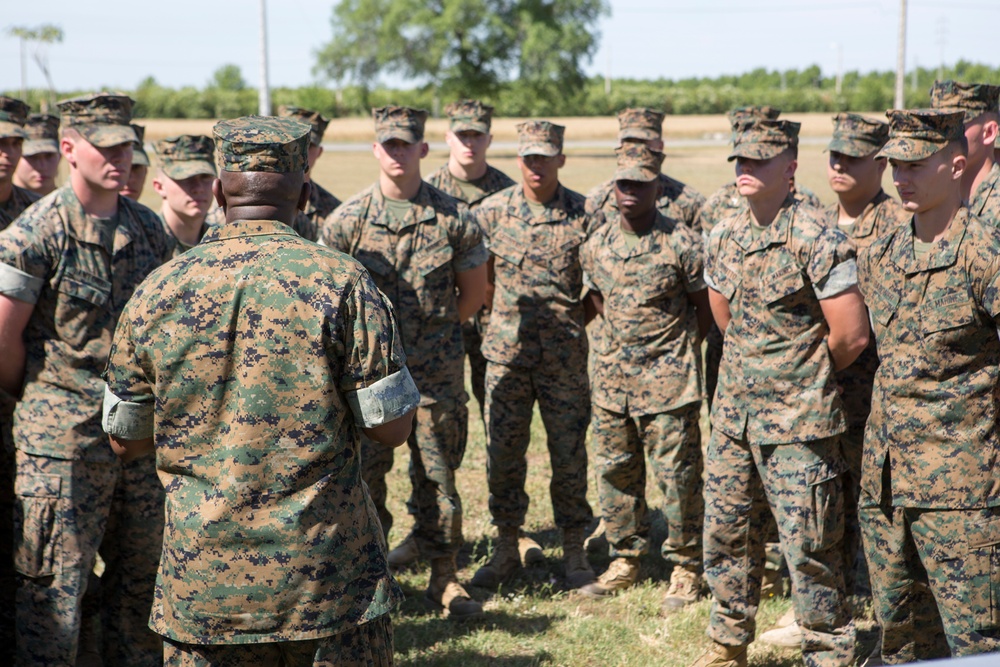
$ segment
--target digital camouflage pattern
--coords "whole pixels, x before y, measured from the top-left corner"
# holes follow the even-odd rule
[[[473,131],[488,135],[490,132],[494,107],[484,104],[477,100],[465,99],[448,105],[444,110],[449,118],[449,128],[452,132]]]
[[[976,189],[968,205],[971,213],[987,224],[1000,228],[1000,163],[994,163],[989,173]]]
[[[59,129],[60,123],[58,117],[50,114],[30,114],[27,119],[24,128],[27,136],[22,149],[22,156],[30,156],[48,152],[59,153]]]
[[[782,551],[788,564],[796,616],[803,633],[802,658],[808,667],[847,667],[854,664],[856,634],[849,598],[845,591],[843,552],[844,511],[842,475],[845,466],[836,437],[782,446],[759,445],[714,427],[706,453],[704,557],[705,576],[714,597],[707,634],[718,643],[729,646],[747,645],[754,639],[768,532],[762,529],[774,514]]]
[[[149,167],[151,163],[145,149],[144,137],[145,127],[135,124],[131,124],[131,127],[134,131],[137,138],[133,143],[133,155],[132,164],[136,165]]]
[[[745,198],[739,194],[738,188],[735,181],[726,184],[707,198],[698,210],[697,219],[694,228],[700,230],[706,239],[717,225],[726,219],[748,212],[748,204]],[[822,203],[818,196],[815,192],[803,185],[792,182],[790,186],[790,192],[794,199],[811,208],[822,208]]]
[[[893,110],[886,111],[890,126],[890,138],[876,156],[905,161],[915,161],[927,158],[945,147],[949,142],[959,140],[964,136],[964,121],[962,112],[920,109],[914,110]]]
[[[692,229],[699,230],[699,212],[705,200],[704,196],[688,185],[661,172],[659,176],[661,191],[661,195],[657,201],[657,207],[664,216],[680,221]],[[591,215],[602,211],[606,220],[614,219],[619,211],[614,192],[616,182],[612,178],[591,190],[586,199],[586,209]]]
[[[766,160],[776,156],[787,149],[798,146],[798,134],[802,124],[796,122],[784,120],[754,120],[734,130],[734,147],[728,159],[730,162],[738,157],[760,160]]]
[[[640,182],[650,182],[658,179],[664,157],[662,152],[651,150],[645,143],[626,142],[616,150],[617,160],[617,167],[614,177],[615,181],[628,180]]]
[[[315,242],[319,240],[320,230],[319,215],[317,214],[311,217],[303,211],[298,211],[295,218],[290,226],[294,231],[304,238]],[[216,226],[220,226],[226,223],[226,218],[224,210],[217,206],[209,211],[206,216],[205,223],[206,227]],[[306,210],[310,209],[310,204],[307,203]],[[310,195],[310,203],[312,196]]]
[[[665,115],[662,111],[649,108],[626,108],[618,113],[619,131],[618,136],[619,142],[623,142],[627,139],[634,139],[644,141],[657,140],[662,139],[662,126]]]
[[[779,118],[781,110],[768,105],[751,105],[738,107],[730,110],[727,115],[731,128],[735,135],[744,124],[758,120],[775,120]]]
[[[411,144],[423,141],[425,124],[429,113],[425,110],[391,105],[373,109],[372,112],[375,126],[376,140],[380,143],[384,143],[392,139],[399,139]]]
[[[858,114],[850,113],[840,113],[833,117],[834,128],[832,137],[827,150],[854,157],[864,157],[870,155],[882,148],[888,139],[889,127],[887,123],[880,120],[870,119]]]
[[[285,105],[281,105],[278,110],[278,116],[292,118],[301,122],[309,124],[311,128],[310,135],[310,144],[313,146],[322,146],[323,136],[329,124],[330,120],[323,117],[319,112],[295,106]]]
[[[318,241],[320,231],[333,213],[341,204],[341,200],[313,180],[309,180],[311,186],[309,198],[305,207],[299,214],[293,227],[297,233],[311,241]]]
[[[174,233],[167,223],[162,211],[157,214],[163,227],[164,233],[168,238],[169,243],[171,247],[170,258],[173,258],[195,246],[188,245],[179,239]],[[199,243],[211,225],[203,222],[199,235]]]
[[[158,470],[168,493],[164,545],[150,625],[156,632],[182,643],[245,643],[310,639],[339,633],[383,615],[402,597],[385,562],[385,544],[361,474],[359,426],[372,426],[400,417],[417,403],[416,391],[405,372],[405,358],[389,306],[358,262],[303,240],[282,223],[258,220],[233,222],[210,230],[202,243],[150,275],[125,308],[105,374],[109,395],[153,411]],[[379,382],[399,386],[405,400],[379,405],[379,422],[353,404],[352,396]],[[134,438],[149,430],[144,425],[117,435]],[[201,326],[190,327],[191,318],[201,319]],[[245,557],[250,544],[255,558]]]
[[[383,616],[345,632],[321,639],[285,642],[236,645],[191,645],[168,641],[164,642],[164,667],[217,667],[221,665],[280,665],[287,667],[393,667],[393,633],[390,615]]]
[[[455,275],[484,265],[488,257],[480,231],[463,204],[424,182],[414,200],[405,220],[399,220],[389,213],[377,183],[340,206],[319,233],[323,244],[357,258],[370,272],[380,290],[390,299],[399,317],[402,340],[412,376],[421,394],[421,403],[409,444],[412,453],[410,470],[418,541],[429,554],[455,552],[461,545],[461,502],[453,478],[464,454],[466,424],[462,327],[459,322]],[[386,534],[393,520],[385,506],[385,476],[392,467],[393,450],[374,447],[369,443],[366,447],[364,478],[371,489]]]
[[[948,80],[944,81],[935,81],[930,90],[931,108],[953,111],[960,110],[964,112],[964,121],[968,122],[985,113],[990,112],[997,113],[1000,109],[1000,86],[988,84],[969,84]]]
[[[98,147],[109,147],[129,142],[137,142],[139,138],[131,125],[133,100],[126,96],[104,92],[60,101],[57,106],[61,117],[61,127],[71,128],[78,132],[90,143]]]
[[[13,185],[11,195],[5,202],[0,203],[0,232],[7,227],[22,213],[35,202],[39,200],[39,195],[19,186]]]
[[[518,157],[531,155],[552,156],[559,155],[562,151],[565,127],[546,121],[531,120],[517,124],[516,129],[518,133]]]
[[[224,171],[243,172],[254,171],[280,173],[303,172],[307,169],[306,155],[311,128],[308,124],[285,118],[252,115],[235,119],[220,121],[213,128],[218,168]]]
[[[564,529],[588,527],[592,514],[586,499],[586,452],[584,440],[589,418],[587,347],[582,298],[583,280],[579,251],[592,229],[591,217],[586,214],[584,196],[561,185],[537,218],[525,199],[523,185],[515,185],[484,200],[474,213],[492,254],[495,286],[490,322],[482,348],[487,363],[486,382],[486,413],[488,440],[490,508],[495,526],[522,525],[528,500],[524,492],[525,460],[533,404],[537,399],[545,428],[553,472],[551,488],[556,525]],[[551,128],[543,131],[562,133]]]
[[[27,139],[29,135],[24,128],[30,108],[26,103],[19,99],[0,95],[0,138],[6,138],[13,137]]]
[[[854,249],[843,234],[826,226],[819,211],[802,205],[789,196],[773,221],[754,239],[749,212],[727,220],[713,230],[707,248],[706,281],[729,302],[732,320],[727,328],[717,390],[712,409],[712,426],[735,438],[744,438],[753,445],[781,445],[831,437],[845,431],[845,421],[825,337],[828,326],[818,300],[838,293],[854,284]]]
[[[207,175],[216,176],[215,157],[215,144],[212,138],[202,135],[180,135],[167,138],[157,142],[153,146],[160,167],[169,178],[180,181],[198,175]]]

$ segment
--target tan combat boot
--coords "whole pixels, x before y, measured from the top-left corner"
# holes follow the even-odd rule
[[[522,565],[526,567],[530,565],[537,565],[545,562],[545,557],[542,549],[539,543],[532,538],[522,533],[521,532],[518,542],[518,549]]]
[[[420,550],[413,530],[396,547],[389,551],[387,558],[389,566],[394,569],[402,569],[416,562],[420,557]]]
[[[584,531],[580,528],[563,530],[563,557],[566,585],[570,588],[577,589],[594,581],[596,577],[583,547]]]
[[[465,589],[457,581],[455,558],[453,554],[452,556],[437,558],[431,560],[431,576],[429,586],[426,593],[427,598],[443,608],[446,616],[456,620],[463,620],[483,616],[483,609],[481,603],[471,598]]]
[[[672,572],[669,586],[661,607],[661,615],[668,615],[694,603],[699,599],[702,583],[702,578],[698,573],[677,565]]]
[[[518,527],[500,527],[498,531],[499,535],[493,549],[493,553],[489,561],[476,571],[471,581],[472,585],[494,590],[513,573],[521,568],[520,555],[518,549]]]
[[[747,667],[747,650],[746,646],[738,646],[734,647],[726,646],[713,642],[712,646],[693,663],[689,667]]]
[[[616,558],[596,581],[583,586],[578,590],[589,598],[602,599],[610,596],[619,591],[624,590],[633,585],[637,579],[639,572],[639,558]]]

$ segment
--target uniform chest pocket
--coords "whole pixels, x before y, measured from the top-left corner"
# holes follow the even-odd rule
[[[358,249],[356,252],[356,259],[370,272],[376,275],[384,277],[389,275],[394,269],[393,265],[380,253],[376,251],[364,249]]]
[[[765,276],[762,280],[761,291],[764,302],[769,304],[794,294],[803,288],[805,283],[802,275],[796,266],[786,266]]]
[[[414,268],[424,277],[442,267],[449,266],[454,254],[452,247],[449,245],[447,239],[439,239],[438,241],[418,252],[415,256],[413,262]]]
[[[111,283],[99,277],[77,269],[67,268],[56,285],[57,291],[74,299],[80,299],[100,308],[104,308],[109,304],[111,293]],[[66,305],[72,307],[71,303]]]
[[[506,234],[502,233],[498,233],[491,239],[490,248],[491,253],[508,263],[514,266],[520,266],[524,260],[525,254],[523,247],[519,242]]]
[[[920,313],[921,329],[925,339],[939,340],[947,344],[957,342],[962,336],[962,331],[974,323],[976,319],[973,304],[967,295],[963,293],[957,293],[922,304]]]
[[[527,254],[528,258],[540,265],[547,267],[554,275],[560,275],[564,272],[579,268],[579,248],[587,238],[585,234],[572,230],[565,234],[560,234],[548,244],[533,246]]]
[[[676,295],[681,283],[681,277],[676,267],[671,265],[659,265],[649,270],[648,274],[640,279],[643,289],[642,299],[644,304],[650,304]]]

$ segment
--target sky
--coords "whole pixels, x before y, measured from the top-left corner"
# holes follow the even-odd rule
[[[895,70],[900,0],[759,0],[755,3],[735,0],[611,0],[611,15],[599,20],[600,47],[586,71],[591,74],[643,79],[700,77],[742,73],[759,67],[781,70],[819,65],[825,76],[852,70]],[[133,89],[150,74],[163,86],[205,86],[218,66],[236,63],[251,87],[260,83],[258,0],[169,0],[158,2],[53,0],[5,1],[0,23],[0,90],[15,91],[21,87],[20,42],[6,34],[11,26],[33,27],[52,22],[64,30],[64,42],[47,48],[49,68],[57,90]],[[909,0],[906,64],[930,67],[966,60],[998,66],[1000,58],[995,39],[1000,29],[1000,3],[996,0]],[[268,0],[267,11],[270,86],[330,85],[312,73],[316,50],[331,38],[332,0]],[[28,50],[27,86],[42,87],[45,79]],[[408,88],[416,83],[389,74],[387,84]]]

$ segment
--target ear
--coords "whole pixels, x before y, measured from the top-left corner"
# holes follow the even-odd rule
[[[489,134],[487,135],[486,148],[488,148],[491,146],[493,138],[493,134]]]
[[[557,163],[557,167],[561,169],[565,164],[566,159],[566,155],[564,153],[560,153],[558,156]]]
[[[299,196],[297,204],[297,210],[302,211],[306,206],[308,202],[311,189],[311,183],[308,181],[304,181]]]
[[[787,179],[791,180],[794,176],[797,169],[797,159],[791,159],[788,163],[784,172]]]
[[[381,144],[377,141],[372,143],[372,149],[373,155],[377,158],[375,159],[380,159],[382,148]]]
[[[960,180],[966,169],[967,165],[967,156],[957,153],[952,157],[952,180]]]
[[[160,196],[165,198],[164,187],[158,173],[152,180],[151,182],[153,190]]]
[[[76,162],[74,153],[75,149],[75,143],[72,137],[64,135],[60,139],[60,150],[63,156],[71,166],[76,167]]]
[[[219,207],[225,212],[227,203],[222,187],[220,178],[216,178],[213,182],[212,187],[213,196]]]
[[[877,166],[877,170],[880,177],[884,174],[886,168],[888,163],[887,159],[883,157],[884,158],[877,158],[875,159]]]
[[[1000,124],[994,120],[990,120],[984,123],[982,137],[984,145],[991,147],[993,146],[1000,131]]]
[[[429,152],[429,144],[426,142],[421,142],[420,155],[421,159],[425,158]]]

